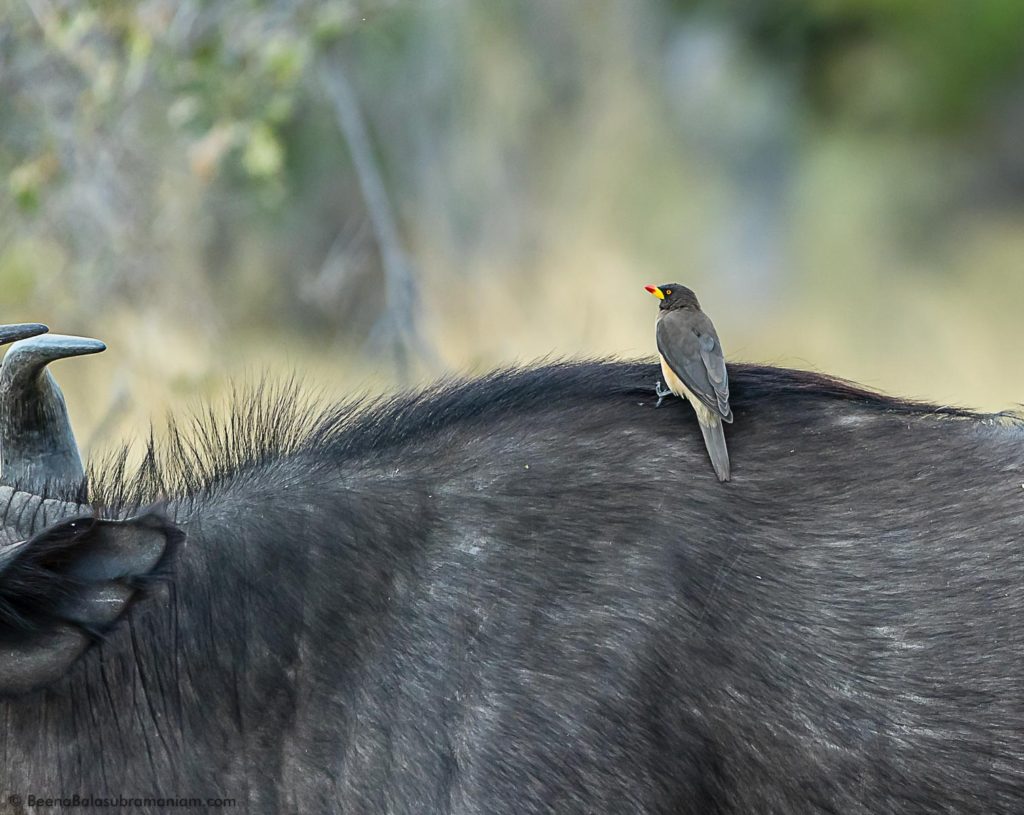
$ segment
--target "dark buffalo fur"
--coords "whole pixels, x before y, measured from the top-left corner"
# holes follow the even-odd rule
[[[97,505],[118,518],[163,494],[186,534],[168,596],[135,605],[118,628],[51,687],[4,703],[0,791],[42,795],[227,797],[238,811],[370,813],[1020,813],[1024,807],[1024,434],[1020,422],[889,399],[822,376],[770,368],[732,365],[734,425],[727,429],[734,481],[720,484],[711,469],[692,410],[676,400],[654,410],[655,364],[583,363],[507,372],[374,405],[315,416],[291,398],[248,402],[225,428],[205,421],[198,436],[177,435],[135,475],[116,465],[94,485]]]

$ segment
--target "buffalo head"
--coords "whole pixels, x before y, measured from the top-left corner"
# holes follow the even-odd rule
[[[95,638],[102,636],[122,615],[141,589],[160,573],[182,535],[159,510],[150,508],[125,519],[99,519],[86,503],[68,498],[85,495],[85,473],[68,417],[63,395],[46,366],[56,359],[104,351],[106,345],[95,339],[46,334],[47,327],[40,324],[0,325],[0,345],[14,342],[0,366],[0,695],[20,694],[46,684],[62,675]]]

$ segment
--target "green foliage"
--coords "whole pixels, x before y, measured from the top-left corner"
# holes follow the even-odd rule
[[[41,195],[47,186],[56,179],[59,169],[58,159],[52,151],[47,151],[32,159],[24,162],[11,169],[8,176],[9,191],[20,209],[27,213],[35,212],[39,207]]]
[[[780,0],[766,3],[759,0],[679,0],[674,6],[687,11],[698,9],[720,16],[733,25],[771,62],[795,65],[819,113],[829,116],[837,114],[858,125],[888,124],[927,130],[967,126],[990,105],[993,96],[1024,70],[1024,4],[1016,0]]]
[[[284,204],[290,142],[287,131],[309,96],[311,71],[319,53],[353,38],[355,31],[362,75],[372,81],[389,75],[406,60],[434,9],[409,2],[338,0],[257,1],[242,3],[156,2],[140,4],[104,2],[13,4],[1,25],[13,49],[10,64],[43,64],[73,92],[76,119],[99,133],[144,94],[155,91],[165,97],[166,122],[191,144],[195,172],[210,180],[227,167],[233,183],[275,191],[269,198]],[[677,0],[665,3],[683,19],[697,8],[739,31],[773,63],[799,65],[809,96],[820,112],[857,125],[893,124],[918,128],[965,124],[984,112],[993,94],[1022,67],[1024,4],[1014,0],[780,0],[771,4],[753,0]],[[8,177],[8,193],[23,212],[32,212],[60,174],[52,153],[37,146],[48,141],[46,120],[20,121],[25,131],[17,149],[0,152],[0,172]],[[484,35],[495,26],[530,33],[526,2],[503,2],[467,8],[464,23]],[[567,52],[537,53],[538,59],[550,61],[543,74],[555,80]],[[32,80],[21,91],[30,97]]]

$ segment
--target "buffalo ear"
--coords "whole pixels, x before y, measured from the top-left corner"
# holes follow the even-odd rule
[[[52,525],[31,538],[0,550],[0,695],[14,695],[37,689],[60,678],[95,639],[101,637],[116,623],[148,584],[168,573],[171,558],[185,535],[156,507],[126,520],[104,520],[93,517],[77,517]]]

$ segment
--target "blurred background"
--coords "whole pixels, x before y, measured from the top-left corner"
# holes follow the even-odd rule
[[[55,363],[83,446],[95,453],[202,398],[215,398],[235,381],[290,375],[334,398],[545,357],[651,357],[656,304],[642,284],[678,281],[694,287],[719,330],[729,358],[817,369],[901,395],[995,410],[1024,401],[1024,3],[1013,0],[341,0],[281,2],[0,0],[0,320],[47,322],[53,331],[98,336],[110,345],[105,355]]]

